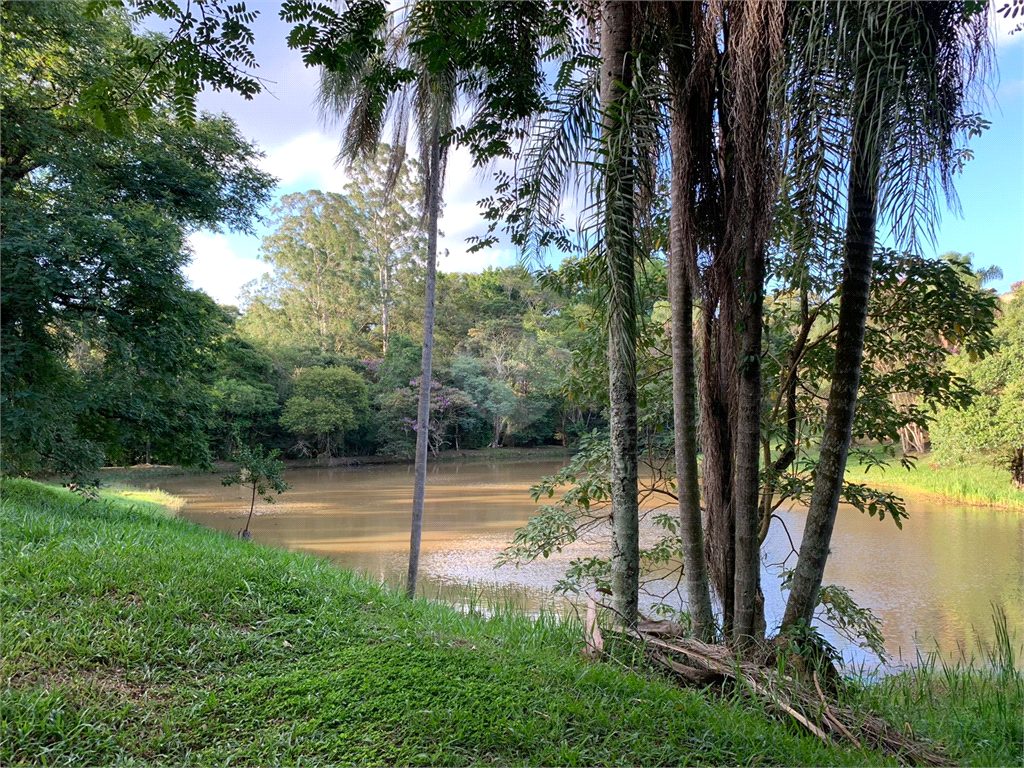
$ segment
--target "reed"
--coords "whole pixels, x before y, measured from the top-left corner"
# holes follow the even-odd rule
[[[878,678],[862,679],[848,688],[848,696],[853,704],[864,711],[873,711],[922,738],[942,743],[948,754],[957,756],[957,764],[979,766],[1018,766],[1024,764],[1024,678],[1017,666],[1016,639],[1001,608],[993,607],[995,640],[980,657],[960,657],[954,660],[939,651],[919,654],[915,664],[896,674]]]
[[[1024,489],[1015,488],[1008,470],[986,463],[940,465],[929,461],[929,457],[923,457],[911,471],[895,463],[883,469],[852,462],[847,469],[847,480],[863,482],[882,489],[904,493],[928,495],[934,498],[971,505],[996,507],[1024,511]]]

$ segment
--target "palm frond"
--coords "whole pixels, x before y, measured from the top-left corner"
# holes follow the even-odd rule
[[[958,204],[952,181],[965,156],[964,141],[980,130],[981,120],[971,111],[983,100],[981,90],[992,58],[985,8],[961,2],[921,2],[903,0],[881,3],[839,3],[819,0],[795,7],[790,37],[799,43],[791,47],[786,102],[787,179],[783,203],[791,215],[797,245],[816,255],[839,252],[834,236],[845,210],[845,180],[849,169],[851,116],[871,102],[878,105],[875,121],[857,139],[866,150],[877,145],[880,156],[880,212],[900,247],[918,247],[923,239],[932,239],[944,203],[955,210]]]

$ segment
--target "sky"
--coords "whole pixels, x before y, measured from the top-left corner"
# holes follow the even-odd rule
[[[1024,32],[1008,36],[1008,24],[996,19],[998,73],[982,112],[992,127],[970,145],[976,155],[956,181],[962,212],[945,212],[937,233],[935,247],[925,246],[925,256],[950,252],[973,253],[975,267],[999,266],[1005,277],[989,286],[1002,293],[1024,277]],[[247,5],[261,14],[254,25],[257,73],[268,85],[250,101],[230,92],[204,92],[199,99],[199,108],[216,113],[225,112],[235,120],[243,136],[257,144],[265,154],[260,167],[280,179],[273,197],[313,189],[341,193],[347,179],[344,169],[335,165],[340,129],[320,123],[314,103],[318,71],[304,67],[299,53],[288,49],[285,41],[289,26],[277,18],[278,1],[258,0]],[[476,202],[492,192],[489,174],[473,168],[468,151],[456,148],[450,155],[444,193],[445,209],[440,223],[439,268],[443,272],[480,271],[489,266],[509,266],[517,262],[516,249],[504,242],[476,254],[468,253],[467,238],[487,231]],[[221,304],[237,304],[240,287],[268,271],[270,266],[260,259],[260,245],[269,228],[262,223],[253,235],[207,231],[195,232],[190,239],[194,257],[185,272],[194,287],[203,289]]]

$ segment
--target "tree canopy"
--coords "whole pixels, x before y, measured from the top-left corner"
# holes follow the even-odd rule
[[[227,227],[245,231],[268,198],[273,179],[255,167],[260,151],[241,137],[229,118],[204,115],[194,122],[179,120],[158,93],[131,114],[131,131],[121,124],[105,129],[112,118],[96,119],[96,85],[106,78],[142,78],[127,20],[115,9],[89,13],[82,5],[5,3],[2,107],[5,126],[2,139],[3,183],[2,263],[6,281],[2,311],[4,438],[4,467],[20,471],[50,468],[65,471],[97,464],[107,452],[160,451],[166,460],[200,464],[208,458],[202,434],[209,405],[201,386],[208,374],[206,350],[222,326],[220,312],[207,296],[187,288],[181,269],[190,259],[186,236],[197,229]]]

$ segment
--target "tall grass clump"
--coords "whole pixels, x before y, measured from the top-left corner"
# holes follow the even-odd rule
[[[926,458],[918,461],[913,469],[908,470],[897,464],[892,464],[883,471],[876,467],[851,464],[847,471],[847,478],[889,490],[900,492],[920,493],[943,499],[972,505],[987,506],[1024,510],[1024,490],[1013,486],[1009,470],[986,463],[961,463],[945,465],[928,463]]]
[[[1014,642],[1005,613],[998,606],[994,611],[995,641],[985,649],[983,658],[963,658],[953,661],[938,652],[919,654],[915,665],[895,674],[851,686],[849,692],[855,704],[865,711],[874,711],[895,725],[911,732],[917,737],[943,744],[946,754],[960,756],[955,763],[972,766],[1024,766],[1024,677],[1018,669]]]

